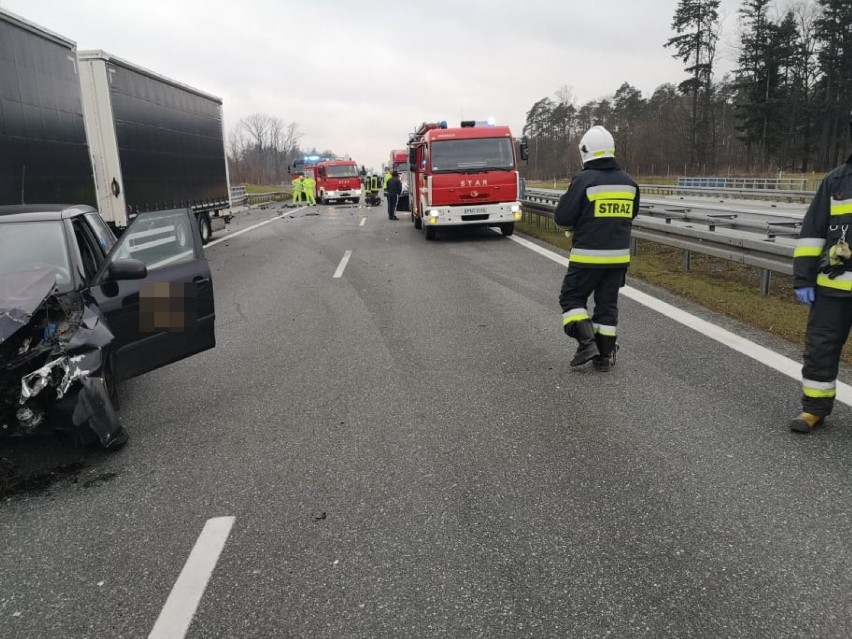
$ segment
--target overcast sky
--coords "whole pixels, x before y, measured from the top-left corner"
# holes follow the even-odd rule
[[[223,98],[226,129],[230,131],[243,116],[259,111],[299,124],[302,146],[347,153],[360,163],[378,168],[393,148],[403,148],[409,132],[423,121],[495,118],[519,135],[531,104],[567,85],[578,103],[610,95],[626,80],[648,97],[659,84],[684,80],[683,67],[662,45],[672,34],[670,27],[678,0],[434,0],[397,2],[321,0],[0,0],[0,6],[77,42],[78,49],[101,49],[174,79]],[[722,0],[723,34],[719,49],[720,63],[726,70],[734,66],[739,0]]]

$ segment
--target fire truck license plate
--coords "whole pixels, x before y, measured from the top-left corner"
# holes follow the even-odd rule
[[[474,207],[472,208],[465,208],[463,212],[464,215],[471,214],[482,214],[487,212],[487,209],[483,207]]]

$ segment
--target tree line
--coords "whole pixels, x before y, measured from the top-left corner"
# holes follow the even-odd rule
[[[586,130],[597,123],[605,126],[615,135],[620,162],[632,173],[643,175],[692,174],[762,174],[784,172],[825,171],[840,163],[851,150],[848,125],[852,104],[852,0],[801,0],[783,10],[778,0],[743,0],[738,11],[737,67],[733,72],[716,79],[718,45],[721,36],[718,11],[721,0],[679,0],[671,23],[675,35],[662,45],[683,62],[687,80],[660,85],[648,98],[626,81],[612,95],[578,105],[567,86],[536,102],[527,113],[523,132],[532,153],[526,175],[534,179],[560,178],[578,171],[581,165],[575,145]]]
[[[315,148],[302,148],[299,143],[303,135],[300,131],[297,123],[287,123],[278,117],[262,113],[254,113],[240,120],[236,126],[228,135],[226,147],[230,179],[233,184],[283,185],[289,183],[293,165],[307,156],[316,155],[323,157],[338,157],[332,150],[319,151]]]

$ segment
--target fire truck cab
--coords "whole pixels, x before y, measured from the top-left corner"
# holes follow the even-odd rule
[[[354,203],[359,203],[362,193],[362,184],[358,166],[356,162],[351,160],[330,160],[318,162],[315,166],[305,167],[306,174],[310,174],[316,182],[317,201],[322,204],[328,204],[334,202],[343,202],[350,200]]]
[[[427,241],[435,239],[437,229],[458,226],[486,226],[499,227],[504,236],[514,233],[514,221],[521,219],[520,184],[515,141],[508,126],[496,126],[489,122],[463,121],[458,128],[450,128],[444,122],[422,123],[410,136],[408,144],[411,176],[411,218],[416,229],[424,228]],[[522,159],[526,159],[526,147],[522,144],[519,149]]]

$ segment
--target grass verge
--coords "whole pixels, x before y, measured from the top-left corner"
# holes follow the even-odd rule
[[[709,309],[780,337],[803,348],[808,309],[796,301],[790,278],[773,273],[769,296],[760,295],[760,269],[693,253],[690,272],[683,269],[683,250],[640,240],[636,256],[631,259],[629,276],[640,279]],[[540,225],[526,221],[515,222],[519,232],[544,241],[566,251],[570,250],[570,240],[561,233],[556,233],[551,222],[547,227],[543,218]],[[852,364],[852,355],[846,347],[842,357],[843,363]]]

